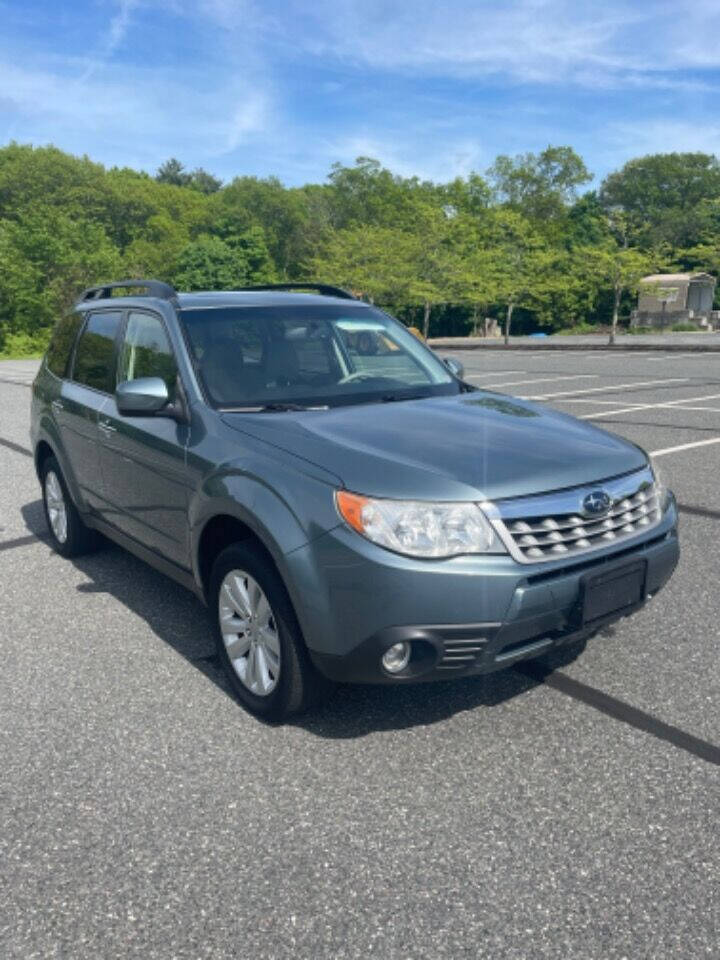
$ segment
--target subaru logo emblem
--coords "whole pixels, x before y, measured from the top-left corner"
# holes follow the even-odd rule
[[[606,513],[610,508],[612,503],[611,498],[607,492],[600,490],[592,492],[585,497],[582,502],[582,507],[584,514],[592,516],[598,516]]]

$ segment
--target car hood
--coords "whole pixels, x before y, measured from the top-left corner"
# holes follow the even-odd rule
[[[644,467],[648,458],[638,447],[614,435],[556,411],[496,393],[481,391],[455,396],[380,404],[362,404],[317,411],[223,414],[223,420],[232,427],[336,474],[348,489],[372,496],[447,500],[508,498],[594,483]]]

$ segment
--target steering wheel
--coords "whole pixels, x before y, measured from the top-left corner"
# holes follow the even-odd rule
[[[377,374],[373,374],[363,371],[357,371],[347,375],[339,380],[337,384],[344,384],[363,380],[386,379],[381,377],[379,378]]]

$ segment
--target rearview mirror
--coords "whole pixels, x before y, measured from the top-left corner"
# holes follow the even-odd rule
[[[442,360],[445,365],[456,378],[461,379],[464,377],[464,366],[460,361],[453,357],[443,357]]]
[[[120,413],[133,416],[153,415],[164,409],[169,404],[169,396],[167,386],[164,380],[158,377],[146,377],[122,382],[117,385],[115,393],[117,406]]]

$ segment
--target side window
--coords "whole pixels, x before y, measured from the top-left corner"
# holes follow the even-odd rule
[[[83,319],[82,314],[76,312],[72,312],[59,320],[54,329],[46,355],[46,363],[49,370],[58,377],[64,378],[68,371],[69,360],[75,340]]]
[[[121,312],[104,312],[91,315],[80,337],[76,350],[72,379],[79,383],[104,392],[109,392],[112,388],[111,370],[113,363],[115,340],[122,316]]]
[[[171,401],[175,398],[177,368],[174,355],[161,319],[155,315],[138,312],[130,312],[121,351],[117,377],[118,382],[146,377],[160,377],[165,381]]]

